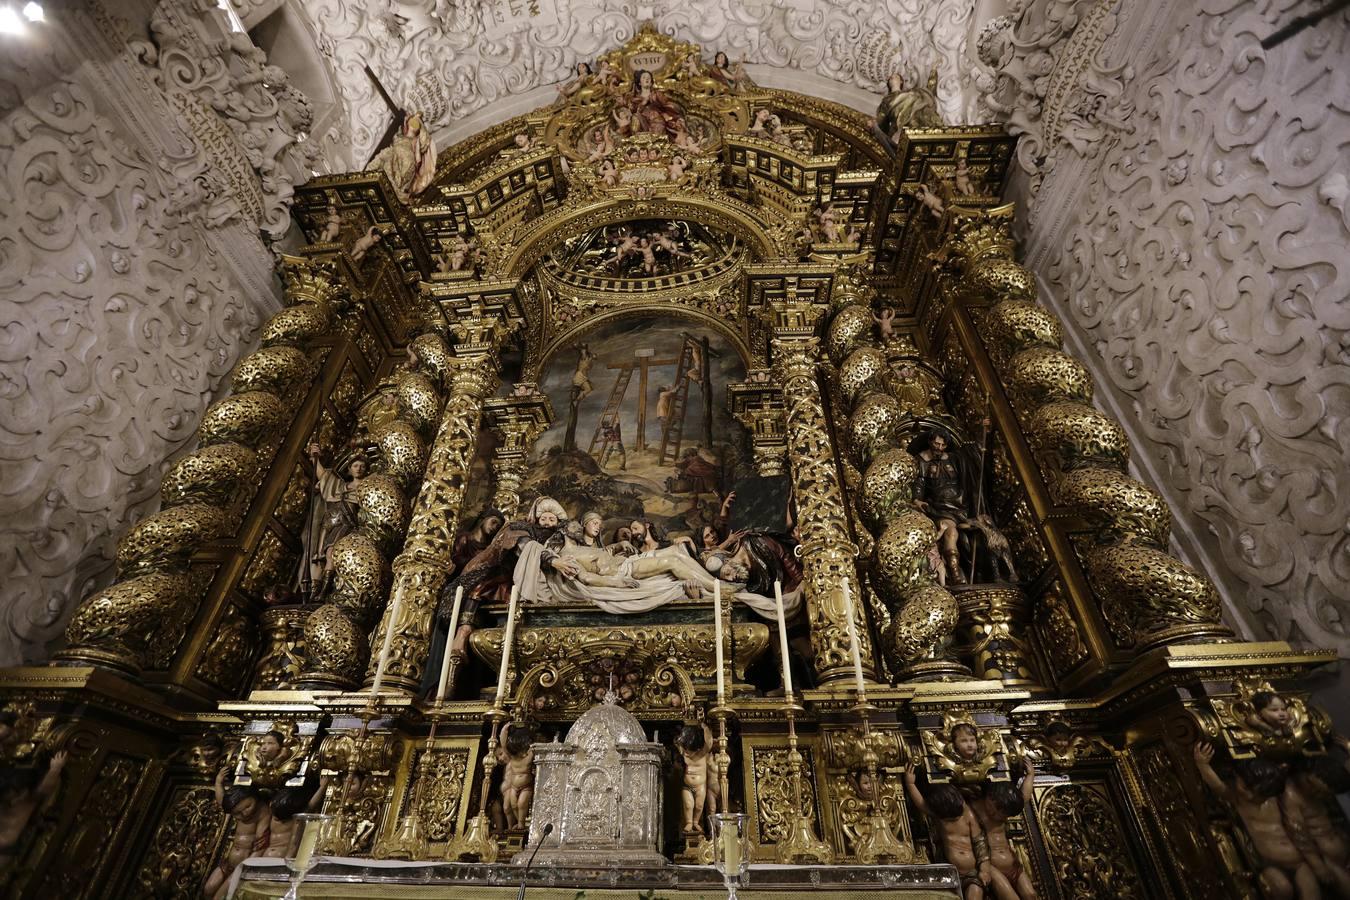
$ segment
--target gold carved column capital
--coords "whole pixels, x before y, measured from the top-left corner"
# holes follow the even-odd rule
[[[754,462],[759,475],[768,477],[786,475],[786,454],[787,446],[782,388],[772,382],[768,371],[752,372],[746,382],[728,385],[729,406],[734,416],[750,434]]]
[[[520,491],[528,466],[528,457],[534,442],[552,423],[554,414],[549,399],[532,384],[518,384],[511,396],[489,400],[484,407],[484,421],[498,440],[491,461],[494,483],[491,505],[512,518],[520,504]]]

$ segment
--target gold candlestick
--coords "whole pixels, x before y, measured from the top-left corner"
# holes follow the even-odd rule
[[[852,710],[860,716],[861,723],[864,766],[870,777],[871,795],[868,799],[868,815],[858,833],[854,851],[858,862],[866,864],[896,864],[907,865],[915,862],[915,852],[912,844],[898,839],[895,835],[892,826],[881,813],[879,801],[880,797],[879,759],[873,744],[869,717],[878,709],[866,701],[865,694],[859,692],[858,700]]]
[[[484,756],[479,813],[466,824],[464,832],[448,845],[446,858],[450,860],[490,863],[495,862],[500,852],[499,843],[492,833],[492,825],[487,813],[488,799],[492,775],[496,766],[496,755],[501,724],[511,718],[505,707],[505,699],[515,675],[510,658],[513,640],[518,623],[519,609],[519,585],[513,586],[505,633],[503,637],[502,658],[493,706],[484,714],[490,726],[489,739]]]
[[[816,836],[813,818],[805,813],[802,802],[803,790],[802,780],[803,758],[799,749],[795,723],[796,716],[806,710],[795,702],[794,695],[790,691],[785,694],[784,712],[788,727],[789,751],[788,757],[793,789],[793,807],[791,821],[786,835],[776,844],[776,859],[779,864],[831,864],[834,860],[834,853],[831,847]]]
[[[428,759],[434,747],[437,722],[433,718],[423,752],[413,773],[413,793],[407,814],[401,817],[394,835],[381,843],[376,852],[378,858],[417,860],[427,858],[428,842],[422,829],[420,814],[420,801]]]
[[[466,824],[464,832],[451,842],[447,850],[446,859],[454,861],[493,863],[497,860],[500,850],[498,842],[492,833],[492,825],[487,813],[488,797],[492,775],[496,766],[496,752],[501,724],[511,716],[502,706],[499,700],[484,716],[490,724],[490,735],[483,760],[479,810],[478,814]]]
[[[729,768],[731,759],[729,749],[727,730],[727,720],[736,716],[734,710],[725,704],[721,704],[709,711],[718,723],[718,747],[715,759],[718,771],[719,794],[721,806],[718,812],[730,812],[729,799]]]

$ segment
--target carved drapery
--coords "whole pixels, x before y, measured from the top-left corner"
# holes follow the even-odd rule
[[[847,540],[848,530],[840,482],[817,376],[820,340],[791,327],[779,329],[771,343],[775,379],[782,385],[789,464],[801,541],[804,587],[815,670],[821,682],[850,678],[852,673],[847,611],[853,613],[865,674],[874,678],[873,653],[856,573],[856,547]],[[846,584],[853,603],[846,609],[844,591]],[[813,309],[807,319],[813,322],[820,312]],[[788,319],[786,312],[777,318]]]
[[[367,675],[367,686],[372,682],[386,630],[393,630],[384,684],[394,689],[412,690],[418,685],[430,648],[429,643],[438,595],[448,578],[453,538],[458,526],[470,464],[477,445],[484,402],[497,387],[497,355],[508,328],[501,310],[480,308],[462,310],[452,324],[457,339],[450,392],[414,506],[404,547],[393,563],[393,586],[385,612],[372,638],[373,653]]]

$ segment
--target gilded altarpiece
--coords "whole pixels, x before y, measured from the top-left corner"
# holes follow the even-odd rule
[[[161,508],[122,538],[115,582],[81,602],[54,664],[3,672],[3,760],[25,779],[13,809],[31,809],[0,881],[13,897],[188,897],[239,873],[244,897],[279,895],[276,870],[241,857],[291,855],[280,839],[301,809],[328,816],[311,881],[347,881],[376,897],[402,863],[433,862],[416,877],[482,888],[516,881],[524,842],[549,837],[532,804],[532,753],[563,754],[561,738],[588,709],[617,703],[644,751],[668,761],[651,795],[623,799],[665,810],[653,842],[672,864],[717,860],[705,813],[744,813],[754,862],[784,863],[753,878],[804,878],[828,896],[845,876],[914,897],[962,896],[935,807],[958,801],[1012,854],[996,863],[1053,900],[1257,896],[1263,854],[1228,786],[1272,760],[1296,775],[1340,750],[1302,679],[1331,656],[1234,639],[1212,580],[1169,554],[1170,513],[1154,490],[1131,477],[1124,430],[1092,404],[1093,385],[1016,254],[1001,188],[1016,141],[999,127],[910,124],[883,135],[865,115],[823,100],[757,86],[727,55],[646,30],[574,72],[553,103],[440,151],[409,115],[368,171],[317,177],[296,190],[295,217],[307,245],[280,261],[286,299],[198,427],[198,446],[166,469]],[[670,864],[635,872],[599,865],[550,870],[570,887],[707,888]],[[882,121],[924,99],[921,85],[899,86],[884,98]],[[613,762],[624,748],[599,743],[577,751]]]

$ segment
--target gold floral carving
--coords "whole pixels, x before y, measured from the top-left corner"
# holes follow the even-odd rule
[[[1108,897],[1131,900],[1145,896],[1140,878],[1127,850],[1128,844],[1102,785],[1077,783],[1049,787],[1037,800],[1039,822],[1054,871],[1055,879],[1067,900],[1097,900]]]
[[[425,749],[418,752],[414,767],[416,786],[409,789],[409,796],[416,796],[416,808],[404,812],[416,816],[428,841],[445,842],[452,838],[469,762],[469,756],[466,750]]]
[[[187,787],[179,790],[161,818],[136,877],[136,882],[143,895],[154,897],[189,896],[197,893],[213,861],[217,858],[219,845],[225,834],[227,822],[209,787]]]
[[[751,762],[759,845],[776,844],[788,836],[799,815],[814,821],[816,814],[816,803],[813,778],[802,778],[803,785],[801,809],[793,808],[793,778],[788,749],[756,747],[751,750]],[[814,772],[811,748],[802,748],[801,753],[806,773]]]

